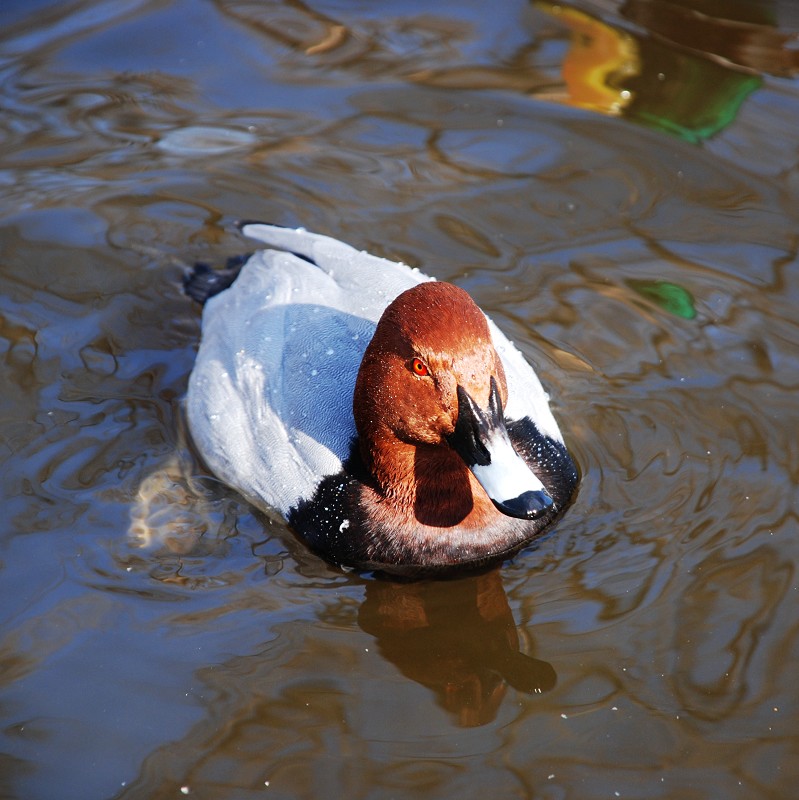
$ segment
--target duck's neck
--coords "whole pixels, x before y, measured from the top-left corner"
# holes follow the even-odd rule
[[[373,476],[384,502],[388,504],[408,522],[434,527],[447,528],[463,524],[469,525],[482,504],[483,494],[471,473],[457,454],[446,445],[415,445],[402,442],[393,437],[371,442],[371,446],[361,449],[367,468]]]

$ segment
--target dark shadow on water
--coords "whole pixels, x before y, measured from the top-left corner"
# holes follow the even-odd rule
[[[404,584],[374,580],[366,588],[366,597],[359,614],[359,626],[376,638],[381,654],[407,677],[431,689],[438,704],[452,714],[462,726],[480,726],[494,719],[509,686],[526,694],[542,693],[553,689],[558,679],[551,664],[520,652],[520,641],[499,571],[494,571],[457,580]]]

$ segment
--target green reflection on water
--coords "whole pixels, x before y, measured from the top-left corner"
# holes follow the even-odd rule
[[[628,286],[641,296],[653,302],[663,310],[675,316],[685,319],[693,319],[697,315],[692,294],[681,286],[666,281],[632,280],[626,281]]]

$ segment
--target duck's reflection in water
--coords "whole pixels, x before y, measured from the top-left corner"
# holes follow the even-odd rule
[[[376,638],[381,654],[409,678],[431,689],[442,707],[453,714],[462,726],[478,726],[494,720],[508,685],[527,694],[550,691],[556,685],[557,677],[551,664],[520,652],[520,641],[498,569],[487,573],[449,581],[403,583],[375,580],[366,585],[366,596],[359,613],[360,627]]]

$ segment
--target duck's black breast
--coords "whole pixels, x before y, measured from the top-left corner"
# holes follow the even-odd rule
[[[507,422],[508,433],[514,447],[542,482],[553,499],[557,508],[562,512],[570,502],[577,488],[579,477],[576,465],[564,444],[541,433],[533,421],[528,416],[519,420]]]
[[[287,518],[290,525],[310,547],[326,558],[339,564],[360,568],[367,563],[372,549],[368,521],[361,503],[361,498],[364,485],[369,483],[370,478],[360,455],[356,440],[352,441],[349,454],[344,461],[340,472],[324,477],[310,498],[301,501],[289,510]]]
[[[289,511],[288,522],[307,544],[325,558],[338,564],[368,570],[378,570],[410,576],[419,576],[480,568],[504,560],[543,534],[567,507],[577,487],[578,477],[576,466],[563,444],[541,434],[529,417],[508,424],[509,435],[517,451],[533,469],[554,500],[552,510],[534,520],[520,520],[502,515],[492,529],[491,543],[474,546],[460,533],[446,528],[436,532],[420,524],[414,527],[425,529],[423,537],[405,525],[392,526],[369,518],[364,496],[378,494],[360,456],[357,440],[353,441],[341,471],[322,480],[311,497],[300,502]]]

